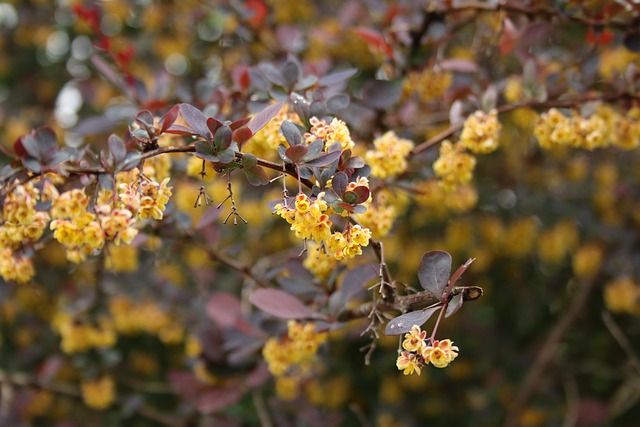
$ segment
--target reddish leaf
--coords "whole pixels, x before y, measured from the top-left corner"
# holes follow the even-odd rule
[[[367,28],[363,27],[359,27],[354,29],[352,31],[370,45],[369,46],[376,50],[380,51],[388,57],[393,57],[393,49],[389,43],[385,39],[382,34],[374,30]]]
[[[230,327],[234,325],[241,314],[241,304],[237,297],[230,293],[221,291],[213,293],[207,300],[206,305],[207,315],[216,323],[223,328]]]
[[[253,133],[250,128],[246,126],[243,126],[233,131],[232,138],[232,140],[236,142],[240,148],[241,148],[244,143],[250,139],[253,135]]]
[[[246,176],[250,184],[254,186],[266,185],[270,182],[269,177],[263,167],[257,166],[247,167],[242,169]]]
[[[247,22],[251,28],[257,29],[261,27],[264,20],[268,12],[268,7],[263,1],[259,0],[246,0],[245,7],[249,14],[250,18]]]
[[[505,55],[512,51],[516,44],[519,38],[519,32],[516,28],[512,21],[507,17],[503,21],[502,34],[499,43],[499,49],[501,54]]]
[[[451,278],[450,283],[454,286],[461,276],[475,259],[476,258],[473,258],[468,260],[456,270]]]
[[[260,309],[274,316],[285,319],[298,319],[309,318],[313,316],[313,311],[302,303],[299,299],[283,291],[276,289],[259,289],[252,293],[249,298],[250,302]]]
[[[162,122],[161,131],[164,132],[174,123],[178,116],[179,111],[180,107],[177,103],[167,111],[162,120]]]
[[[307,147],[303,145],[293,145],[286,149],[285,154],[293,163],[297,163],[300,159],[306,155],[308,151]]]
[[[403,334],[409,332],[414,325],[420,326],[425,323],[428,319],[442,307],[440,304],[436,306],[404,314],[393,319],[388,323],[385,329],[385,334],[390,336]]]
[[[451,272],[451,266],[452,262],[450,254],[444,251],[435,250],[427,252],[424,254],[418,269],[418,275],[421,286],[435,297],[442,300],[444,291],[448,283]]]
[[[249,123],[248,126],[254,135],[260,130],[279,113],[282,108],[284,104],[281,102],[277,103],[269,106],[264,109],[255,115]]]
[[[244,126],[251,121],[251,117],[245,117],[247,118],[240,119],[235,121],[228,125],[234,131]]]

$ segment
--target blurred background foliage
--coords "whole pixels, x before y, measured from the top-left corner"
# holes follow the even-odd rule
[[[254,188],[234,177],[234,197],[247,225],[222,225],[225,214],[214,207],[226,197],[227,181],[210,172],[204,183],[215,206],[193,208],[200,184],[200,163],[185,154],[158,157],[146,164],[170,178],[174,190],[163,221],[148,223],[131,246],[112,246],[81,264],[70,264],[58,242],[46,240],[35,254],[36,278],[30,283],[0,285],[0,422],[8,426],[306,425],[419,426],[420,424],[500,426],[539,354],[550,348],[551,355],[516,423],[522,426],[635,426],[639,418],[640,370],[637,354],[640,329],[639,174],[637,149],[541,147],[533,133],[540,114],[559,103],[566,113],[612,117],[611,133],[625,116],[634,123],[635,96],[603,99],[611,103],[582,102],[584,96],[637,91],[639,58],[623,29],[638,16],[634,8],[609,11],[604,2],[523,2],[534,9],[543,3],[560,14],[523,14],[488,6],[451,13],[449,2],[265,0],[229,1],[31,1],[0,2],[0,141],[9,153],[16,138],[45,123],[55,129],[63,145],[100,151],[111,132],[123,133],[139,110],[148,109],[160,116],[175,102],[189,102],[225,119],[245,116],[281,93],[256,77],[258,64],[280,64],[290,55],[299,59],[305,74],[320,76],[352,66],[358,71],[341,89],[351,102],[327,111],[346,122],[360,156],[373,147],[373,140],[390,130],[418,145],[461,123],[475,111],[524,102],[528,107],[500,110],[499,150],[478,157],[471,185],[444,192],[432,167],[439,154],[439,143],[415,153],[405,174],[376,184],[378,204],[393,207],[393,214],[375,211],[370,225],[392,221],[391,232],[380,237],[393,278],[416,288],[416,268],[424,251],[438,248],[453,254],[454,266],[475,257],[463,281],[483,287],[484,296],[444,323],[441,330],[460,347],[460,356],[447,370],[424,369],[421,376],[405,376],[395,368],[397,337],[383,337],[367,367],[360,349],[371,341],[360,334],[367,322],[355,321],[329,333],[300,380],[273,379],[262,362],[261,349],[268,337],[286,335],[287,325],[251,308],[245,298],[254,285],[229,266],[230,261],[252,266],[255,275],[298,295],[313,294],[334,280],[315,277],[301,266],[301,244],[266,204],[281,197],[281,185]],[[258,138],[281,140],[277,126],[268,126],[245,149],[272,160],[278,158]],[[222,306],[237,307],[251,327],[232,326],[216,312]],[[566,316],[574,322],[551,347],[547,340]],[[590,289],[577,313],[571,312],[576,296],[585,285]],[[377,263],[369,250],[362,258],[338,267]],[[599,19],[608,24],[595,29],[586,23]],[[161,145],[181,143],[164,135]]]

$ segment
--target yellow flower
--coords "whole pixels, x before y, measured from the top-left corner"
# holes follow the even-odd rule
[[[96,380],[82,382],[81,386],[82,396],[83,400],[88,407],[99,410],[103,410],[109,407],[115,400],[115,384],[111,376],[106,375]]]
[[[438,340],[434,341],[432,346],[426,346],[423,348],[422,355],[426,363],[430,363],[436,367],[441,368],[448,366],[458,355],[458,347],[453,345],[452,341],[448,339],[443,340]]]
[[[421,373],[421,367],[416,355],[417,354],[406,352],[408,351],[402,351],[398,357],[396,363],[397,368],[402,371],[403,371],[404,375],[410,375],[416,372],[419,376]]]
[[[405,335],[405,339],[402,344],[402,345],[405,350],[420,353],[425,344],[426,335],[426,331],[422,331],[418,325],[413,325],[411,331]]]

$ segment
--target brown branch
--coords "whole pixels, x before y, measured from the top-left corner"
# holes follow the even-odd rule
[[[39,380],[37,377],[23,373],[9,373],[0,369],[0,386],[28,388],[39,390],[48,391],[60,395],[76,399],[82,399],[82,394],[79,388],[72,385]],[[179,427],[185,424],[179,419],[162,413],[156,409],[146,405],[142,405],[135,411],[138,415],[161,425],[168,427]],[[125,406],[126,403],[119,400],[113,403],[118,406]]]
[[[578,284],[578,288],[570,304],[563,313],[547,336],[547,337],[527,374],[521,387],[517,388],[517,393],[505,417],[504,427],[517,427],[519,424],[519,419],[528,402],[538,387],[539,383],[544,377],[544,372],[556,353],[556,349],[565,335],[584,307],[588,299],[598,280],[593,278],[584,281]]]
[[[440,300],[427,291],[424,291],[413,294],[401,296],[397,296],[393,302],[379,301],[372,301],[364,303],[357,307],[343,311],[338,317],[337,321],[345,321],[368,317],[374,307],[379,312],[384,312],[391,311],[403,313],[418,310],[440,302]],[[465,286],[461,287],[454,287],[450,294],[450,298],[462,292],[464,301],[473,301],[478,299],[482,296],[483,292],[482,288],[477,286]]]
[[[509,13],[525,15],[528,17],[539,17],[547,19],[556,18],[565,21],[572,21],[584,25],[594,27],[605,27],[625,31],[631,28],[634,24],[632,21],[627,24],[619,22],[613,22],[607,18],[595,18],[577,15],[571,15],[559,9],[554,8],[548,5],[538,6],[528,6],[520,2],[501,1],[496,3],[491,3],[475,1],[469,1],[465,2],[458,2],[455,7],[443,8],[440,12],[448,14],[464,12],[493,12],[504,11]]]

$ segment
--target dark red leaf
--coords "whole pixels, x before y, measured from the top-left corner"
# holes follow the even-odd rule
[[[312,310],[305,305],[297,298],[283,291],[276,289],[258,289],[249,296],[249,301],[260,309],[274,316],[285,319],[298,319],[311,318],[314,314]]]
[[[241,148],[243,144],[247,141],[253,136],[253,132],[247,126],[243,126],[233,131],[232,139],[237,143],[240,148]]]
[[[233,122],[228,126],[234,131],[244,126],[251,121],[251,117],[245,117],[247,118],[240,119]]]
[[[306,155],[308,151],[307,147],[304,145],[293,145],[286,149],[285,154],[293,163],[297,163],[300,159]]]
[[[399,80],[389,81],[391,80],[370,80],[363,87],[363,99],[367,105],[379,109],[386,109],[397,103],[402,93],[402,82]]]
[[[180,107],[177,103],[167,111],[162,120],[162,122],[161,131],[164,132],[174,123],[178,116]]]

